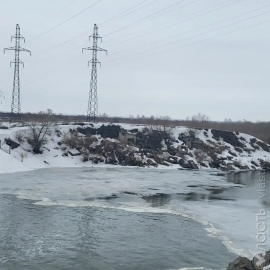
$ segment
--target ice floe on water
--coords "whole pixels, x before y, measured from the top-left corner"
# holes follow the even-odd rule
[[[220,176],[213,172],[201,172],[162,170],[112,168],[99,168],[70,169],[55,169],[26,172],[18,174],[0,175],[0,194],[15,194],[18,198],[32,200],[34,204],[43,206],[86,207],[96,207],[110,209],[115,209],[133,212],[145,212],[159,214],[179,215],[201,223],[209,236],[220,239],[229,251],[239,255],[251,257],[250,249],[256,249],[256,214],[261,206],[258,200],[254,199],[253,191],[247,187],[227,181],[226,177]],[[245,189],[251,194],[250,199],[241,197],[237,198],[238,194],[245,194]],[[198,193],[199,199],[195,198]],[[270,225],[268,220],[266,225]]]

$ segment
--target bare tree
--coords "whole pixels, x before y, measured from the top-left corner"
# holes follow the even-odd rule
[[[203,114],[199,113],[198,114],[191,117],[192,122],[193,121],[200,122],[206,122],[210,121],[210,118],[207,116]]]
[[[52,115],[53,113],[52,109],[47,109],[47,113],[48,115]]]
[[[164,133],[166,132],[170,132],[171,130],[170,126],[171,118],[168,116],[163,116],[162,118],[161,116],[161,121],[163,128]]]
[[[156,120],[154,116],[152,115],[149,119],[149,128],[152,132],[153,131],[155,124]]]
[[[35,154],[39,154],[42,153],[41,148],[42,146],[46,144],[48,140],[46,136],[50,135],[52,126],[51,123],[50,123],[46,121],[46,122],[41,123],[33,122],[29,124],[29,133],[27,137],[27,141],[30,145],[31,146],[33,151]]]
[[[79,139],[78,132],[75,131],[73,132],[64,133],[63,138],[63,143],[65,144],[72,149],[77,148],[79,145]]]

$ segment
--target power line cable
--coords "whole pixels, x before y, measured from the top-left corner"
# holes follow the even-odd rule
[[[255,27],[262,24],[270,22],[270,20],[267,20],[262,22],[248,26],[238,29],[231,31],[215,36],[207,38],[197,41],[172,48],[171,50],[175,50],[180,48],[196,44],[209,40],[223,36],[229,34],[244,30],[250,28]],[[146,55],[148,56],[143,56],[136,58],[123,61],[109,65],[108,65],[104,67],[108,67],[119,64],[132,61],[136,61],[136,60],[152,56],[161,53],[169,51],[167,50],[163,50],[165,51],[157,52],[152,54]],[[58,68],[46,74],[40,78],[35,80],[31,82],[26,85],[27,86],[38,81],[43,78],[53,73],[56,73],[54,72],[61,69],[59,68]],[[65,64],[67,64],[73,61],[73,58],[72,61],[69,61]]]
[[[85,45],[84,43],[83,45],[77,46],[74,48],[65,52],[59,54],[50,58],[51,59],[54,58],[55,58],[62,55],[66,53],[74,50],[80,48],[80,47]],[[216,5],[212,7],[210,8],[212,8],[216,6],[218,5]],[[49,59],[44,60],[46,61],[49,60]],[[223,2],[222,4],[224,4]],[[146,45],[148,45],[147,43]],[[30,66],[32,66],[31,64]]]
[[[184,18],[206,10],[213,8],[217,6],[219,6],[228,2],[230,2],[233,0],[229,0],[227,1],[226,1],[222,3],[220,3],[216,5],[212,6],[202,10],[195,12],[192,13],[182,17],[180,18]],[[166,23],[162,23],[149,28],[147,29],[150,29],[155,28],[160,26],[164,26],[164,24],[167,24],[171,22],[178,21],[178,19],[170,21]],[[128,36],[139,33],[146,31],[145,30],[144,28],[143,30],[141,30],[131,33],[126,34],[125,36]],[[199,0],[196,0],[192,2],[182,6],[180,7],[184,7],[198,1]],[[111,40],[118,39],[118,37],[117,37],[115,38],[114,38]],[[143,36],[142,34],[141,36]]]
[[[160,11],[156,12],[156,14],[160,13],[160,12],[176,5],[177,5],[182,2],[186,0],[181,0],[183,1],[178,1],[177,3],[173,4],[170,6]],[[153,18],[156,18],[165,14],[171,12],[175,11],[176,9],[172,10],[171,10],[159,15]],[[122,18],[136,11],[136,10],[134,11],[129,13],[124,15],[124,16],[121,17],[117,19],[117,20]],[[155,15],[155,14],[151,15],[148,17],[151,17]],[[200,0],[198,0],[193,1],[196,2]],[[192,4],[190,3],[186,5]],[[103,27],[102,23],[101,26],[102,27]],[[179,7],[180,8],[183,6]],[[153,2],[155,2],[154,0]]]
[[[56,71],[60,70],[62,66],[61,67],[53,69],[53,70],[47,73],[41,77],[34,80],[30,82],[23,86],[25,87],[30,85],[48,76],[49,75],[54,73],[54,75]],[[65,63],[63,64],[65,65],[70,64],[68,63],[74,62],[75,59],[77,59],[77,55],[75,58],[73,58]]]
[[[210,13],[221,9],[226,7],[237,3],[243,0],[238,0],[234,2],[233,2],[221,7],[211,10],[188,19],[179,21],[176,23],[166,26],[162,28],[159,28],[153,31],[148,32],[141,35],[130,38],[123,41],[122,41],[109,45],[106,46],[109,47],[122,43],[147,35],[157,32],[161,30],[166,29],[170,27],[174,26],[178,24],[183,23],[190,20],[203,16]],[[187,17],[199,12],[195,12],[183,17]],[[223,4],[232,1],[230,0],[223,3]],[[162,23],[161,25],[163,25]],[[141,32],[140,30],[139,32]]]
[[[29,29],[26,33],[30,32],[43,24],[57,15],[66,9],[73,4],[79,0],[74,0],[74,1],[70,3],[60,10],[45,20],[39,24],[35,26],[30,30]]]
[[[205,41],[220,37],[221,36],[222,36],[240,31],[260,25],[265,23],[270,22],[270,20],[267,20],[256,24],[245,27],[232,31],[215,36],[207,38],[194,42],[176,47],[171,49],[172,50],[178,49],[184,47],[191,45],[197,44]],[[155,53],[137,58],[124,61],[110,65],[107,65],[107,67],[113,66],[114,65],[132,61],[135,61],[139,59],[148,57],[161,53],[169,51],[167,50],[163,50],[165,51]],[[46,74],[40,78],[33,81],[24,86],[24,87],[32,84],[55,72],[56,71],[61,69],[59,68],[60,69],[56,69]],[[73,58],[72,61],[69,61],[65,64],[67,64],[73,61]]]
[[[103,36],[105,37],[111,35],[122,30],[134,25],[143,21],[163,11],[171,7],[181,3],[182,2],[186,0],[181,0],[176,3],[174,3],[174,4],[160,10],[156,12],[141,19],[128,25],[121,28],[106,35]]]
[[[51,57],[54,58],[60,56],[66,53],[72,51],[81,47],[81,46],[85,46],[87,44],[83,44],[79,46],[76,46],[76,47],[72,49],[67,51],[67,52],[61,53],[58,55]],[[47,50],[36,56],[37,57],[44,54],[49,51],[50,51],[55,48],[60,46],[64,44],[63,43],[59,45],[58,45]],[[222,4],[224,4],[231,1],[231,0],[224,2],[217,5],[215,5],[211,7],[209,7],[212,8],[218,6]],[[195,14],[199,12],[201,12],[205,10],[206,10],[210,9],[208,8],[206,9],[204,9],[200,11],[190,14],[186,16],[185,17]],[[186,6],[193,3],[197,1],[198,0],[196,0],[192,2],[187,4],[187,5],[181,6],[182,7]],[[223,7],[221,7],[217,9],[210,11],[212,12],[214,11],[222,8],[225,7],[224,5]],[[198,16],[194,17],[189,19],[192,19],[198,17]],[[200,16],[206,14],[205,12],[204,14],[198,15]],[[78,38],[76,37],[72,39]],[[65,41],[64,45],[66,43]],[[242,0],[237,0],[240,1]],[[108,45],[111,46],[113,45]],[[36,57],[31,57],[34,58]],[[151,3],[153,3],[152,1]],[[232,2],[231,4],[233,4]],[[124,40],[123,42],[125,42]],[[119,43],[121,43],[120,41]]]
[[[215,36],[207,38],[197,41],[187,44],[182,45],[177,47],[171,48],[170,50],[174,50],[191,45],[193,45],[199,43],[216,38],[222,36],[233,33],[243,30],[260,25],[265,23],[270,22],[270,20],[267,20],[256,24],[245,27],[225,33]],[[127,60],[109,65],[106,67],[118,64],[121,64],[127,62],[133,61],[144,58],[152,56],[158,54],[163,53],[168,51],[169,50],[165,50],[163,51],[162,51],[154,53],[144,56],[143,56],[136,58]]]
[[[152,2],[147,4],[147,5],[143,5],[145,6],[141,7],[138,9],[130,13],[126,14],[125,13],[142,4],[143,3],[148,1],[149,0],[145,0],[143,1],[138,4],[137,4],[134,6],[115,16],[100,24],[99,23],[99,27],[101,27],[105,24],[106,25],[107,23],[113,21],[111,20],[116,21],[116,20],[113,20],[117,18],[119,19],[117,19],[117,20],[124,17],[132,13],[137,11],[138,10],[152,3]],[[125,15],[119,18],[117,17],[121,16],[122,15],[124,14]],[[152,1],[154,2],[156,1]]]
[[[261,7],[257,9],[253,10],[240,14],[236,16],[231,17],[217,22],[203,26],[199,28],[195,29],[185,32],[175,35],[158,40],[145,44],[143,45],[145,46],[153,44],[163,40],[167,40],[169,38],[173,38],[182,35],[199,30],[213,25],[218,24],[222,22],[237,18],[253,12],[257,11],[261,9],[263,9],[270,6],[270,5],[266,5],[266,6]],[[132,47],[134,48],[125,49],[127,50],[122,50],[122,52],[124,51],[128,51],[138,47]],[[110,56],[115,54],[119,54],[119,52],[115,52],[117,53],[110,54]],[[187,37],[189,38],[181,39],[183,40],[191,38],[192,37]],[[121,57],[124,58],[126,57]]]
[[[30,42],[34,40],[35,40],[40,37],[57,28],[65,23],[69,21],[86,11],[96,5],[102,1],[104,0],[98,0],[98,1],[79,12],[66,20],[53,27],[39,35],[34,38],[30,40]]]
[[[88,30],[70,39],[55,46],[47,50],[42,52],[40,55],[44,55],[43,54],[48,52],[54,49],[66,44],[70,42],[87,34],[87,33],[92,29]],[[193,2],[183,6],[182,7],[186,6],[195,2],[199,0],[196,0],[194,1]],[[214,5],[213,7],[221,5],[222,4],[217,4],[219,5]],[[203,11],[209,9],[208,7],[207,9],[201,10]],[[224,3],[232,1],[230,0],[228,1],[227,1]],[[196,13],[189,14],[191,15],[199,12],[195,12]],[[156,2],[154,1],[150,3]],[[80,45],[83,46],[85,45]],[[198,11],[200,12],[202,11]],[[111,46],[110,44],[109,46]]]
[[[42,55],[52,50],[68,43],[87,34],[87,33],[92,29],[88,30],[82,33],[81,34],[74,37],[66,41],[51,48],[45,51],[41,52],[42,53],[38,55]],[[155,0],[150,3],[148,4],[151,4],[157,1],[158,1],[160,0]],[[133,8],[135,7],[134,5]],[[85,45],[80,45],[83,46]],[[127,9],[126,11],[128,11]]]

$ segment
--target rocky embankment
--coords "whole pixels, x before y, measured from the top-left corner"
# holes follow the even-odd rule
[[[154,126],[150,127],[144,126],[108,124],[96,124],[76,123],[78,124],[55,125],[46,136],[46,139],[40,148],[40,152],[36,152],[31,145],[29,138],[30,134],[27,126],[20,128],[13,127],[9,135],[3,138],[7,144],[14,148],[27,158],[40,156],[44,157],[44,163],[53,166],[58,166],[60,157],[64,163],[64,159],[77,158],[76,165],[79,161],[83,164],[97,164],[101,163],[128,166],[153,167],[157,167],[161,165],[169,167],[172,166],[184,169],[201,169],[213,168],[225,171],[242,170],[253,170],[270,169],[270,146],[262,141],[252,136],[242,133],[208,129],[192,129],[184,127],[176,127]],[[56,164],[53,157],[58,159],[58,163]]]
[[[99,128],[84,126],[69,130],[72,134],[69,138],[79,136],[84,136],[89,139],[89,147],[81,146],[76,148],[83,156],[85,161],[89,160],[95,163],[103,162],[111,164],[117,164],[129,166],[155,166],[162,165],[169,166],[173,164],[188,169],[213,168],[224,170],[243,170],[270,169],[270,164],[268,159],[270,156],[270,146],[263,142],[249,135],[226,131],[190,129],[180,127],[176,128],[163,128],[157,129],[145,127],[126,129],[118,125],[103,125]],[[119,141],[119,133],[137,138],[135,143],[128,145]],[[62,142],[65,147],[68,142],[65,138]]]
[[[228,270],[260,270],[269,268],[270,264],[270,251],[269,251],[264,254],[259,254],[254,257],[253,260],[249,260],[248,258],[242,257],[237,258],[235,261],[230,263],[227,269]]]

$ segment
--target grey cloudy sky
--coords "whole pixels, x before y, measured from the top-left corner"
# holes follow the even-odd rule
[[[269,120],[270,82],[269,69],[270,27],[270,0],[264,0],[99,0],[0,0],[0,48],[14,46],[9,37],[15,34],[16,23],[20,24],[22,34],[26,39],[26,43],[21,46],[32,51],[32,58],[26,53],[21,53],[21,60],[25,62],[25,68],[21,68],[21,97],[22,111],[35,112],[49,108],[58,113],[85,114],[87,110],[88,95],[91,69],[86,66],[92,55],[91,50],[81,54],[81,47],[92,46],[87,37],[92,34],[94,22],[98,24],[103,41],[99,46],[108,50],[108,55],[99,52],[99,59],[103,65],[98,70],[98,86],[99,112],[117,116],[142,115],[151,116],[167,115],[175,119],[184,119],[199,112],[206,114],[213,120],[222,120],[227,117],[236,120]],[[0,89],[6,97],[0,107],[1,111],[9,111],[11,102],[13,73],[13,67],[9,68],[9,62],[14,59],[14,51],[10,51],[0,55]],[[85,11],[71,18],[85,9]],[[93,7],[88,7],[97,2]]]

